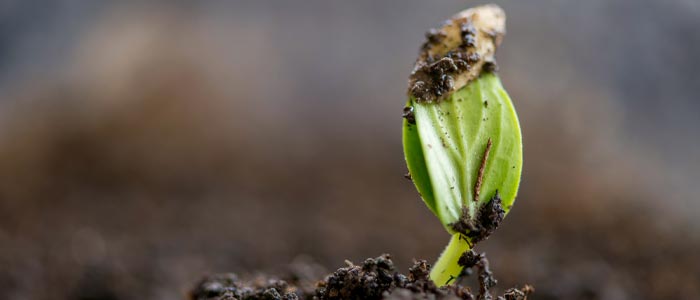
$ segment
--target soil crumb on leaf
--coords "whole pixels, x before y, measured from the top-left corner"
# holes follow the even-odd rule
[[[495,231],[502,221],[505,215],[501,200],[497,190],[495,194],[478,212],[475,219],[470,219],[467,211],[464,211],[461,219],[451,225],[452,228],[457,232],[461,233],[470,238],[471,242],[475,244],[476,243],[486,239]]]
[[[406,106],[408,107],[404,107],[402,116],[405,120],[406,119],[409,124],[416,124],[414,112],[414,108],[411,106]]]
[[[306,299],[312,300],[337,299],[392,299],[396,300],[421,299],[494,299],[489,291],[497,282],[488,266],[488,261],[483,253],[478,255],[470,250],[460,260],[461,265],[464,261],[465,270],[477,269],[479,276],[479,293],[475,296],[469,287],[460,285],[457,279],[454,284],[438,288],[429,278],[430,266],[425,260],[415,261],[405,276],[396,270],[389,254],[384,254],[375,258],[368,258],[361,264],[346,263],[346,267],[340,268],[317,283],[315,289],[309,289],[297,286],[293,279],[290,281],[258,279],[250,282],[240,280],[233,274],[216,275],[203,279],[191,293],[191,300],[221,300],[248,299],[253,300],[262,299],[269,300]],[[525,300],[532,291],[530,286],[521,289],[513,288],[506,291],[503,296],[496,298],[506,300]],[[469,276],[470,272],[464,272],[462,276]]]

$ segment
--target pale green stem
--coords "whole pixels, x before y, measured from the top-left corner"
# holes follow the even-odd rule
[[[459,233],[452,235],[449,243],[436,262],[430,272],[430,278],[438,287],[453,283],[458,278],[464,268],[457,263],[461,255],[471,249],[470,243],[463,237],[460,237]]]

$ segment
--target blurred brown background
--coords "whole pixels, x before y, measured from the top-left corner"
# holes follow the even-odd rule
[[[391,253],[404,272],[414,258],[436,259],[449,237],[423,204],[405,174],[400,129],[407,79],[425,31],[460,10],[484,1],[148,1],[4,1],[0,5],[0,299],[181,299],[203,274],[231,271],[251,275],[260,272],[284,272],[292,261],[312,260],[330,269],[385,252]],[[478,249],[488,253],[501,288],[528,283],[536,287],[535,299],[700,299],[700,205],[697,201],[700,145],[700,2],[695,0],[531,1],[496,1],[508,12],[508,34],[499,54],[500,74],[519,111],[526,146],[523,181],[518,201],[502,228]]]

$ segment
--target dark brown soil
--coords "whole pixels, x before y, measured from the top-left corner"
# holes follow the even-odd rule
[[[424,260],[415,261],[407,275],[397,271],[389,255],[385,254],[375,258],[368,258],[360,266],[346,261],[347,266],[340,268],[317,283],[312,285],[300,275],[292,271],[287,280],[269,279],[260,278],[249,281],[240,280],[235,274],[221,274],[204,278],[191,293],[191,300],[230,300],[237,299],[260,300],[321,299],[475,299],[494,299],[490,291],[497,282],[489,268],[489,264],[484,254],[478,254],[470,250],[459,261],[465,267],[465,271],[455,284],[439,288],[435,286],[429,278],[430,265]],[[522,288],[511,288],[495,299],[510,300],[524,300],[535,290],[527,285]],[[471,288],[461,284],[464,279],[470,277],[473,273],[472,269],[476,269],[478,276],[478,293],[472,292]]]
[[[499,194],[496,192],[489,202],[480,209],[475,219],[471,219],[466,209],[459,220],[451,225],[454,230],[470,238],[472,243],[476,243],[486,239],[496,230],[503,220],[505,215]]]

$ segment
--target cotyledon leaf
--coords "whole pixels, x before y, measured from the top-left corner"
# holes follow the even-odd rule
[[[498,192],[504,210],[506,214],[512,205],[517,193],[522,165],[522,141],[518,119],[511,101],[497,76],[492,73],[483,73],[482,75],[440,102],[420,103],[411,98],[406,106],[412,108],[415,124],[408,120],[404,120],[403,132],[405,156],[411,177],[428,208],[439,218],[448,231],[455,233],[451,225],[463,217],[463,212],[467,212],[469,219],[475,219],[479,208],[484,206]],[[474,199],[477,182],[482,163],[484,164],[478,200]],[[487,161],[483,160],[490,139],[491,143]]]

